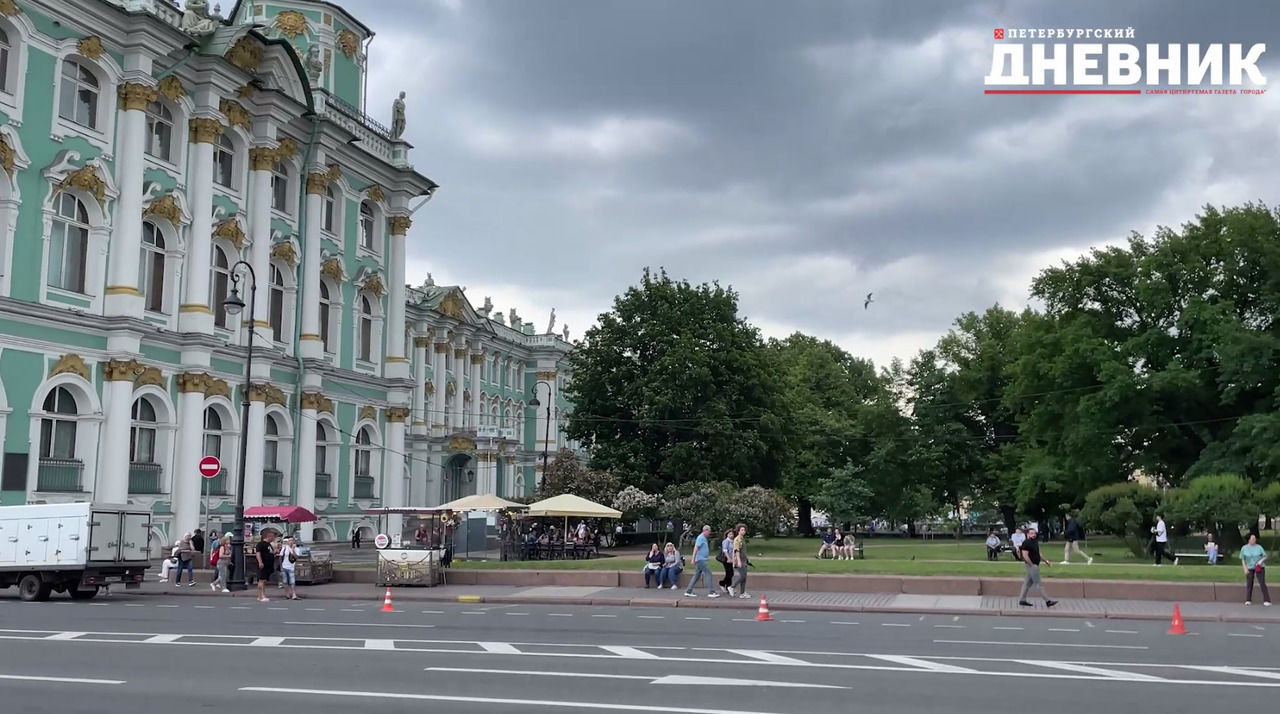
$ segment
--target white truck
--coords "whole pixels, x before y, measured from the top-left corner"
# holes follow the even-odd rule
[[[78,503],[24,505],[0,507],[0,589],[16,585],[22,601],[45,601],[54,592],[66,592],[74,599],[90,599],[96,595],[100,586],[123,584],[128,590],[140,587],[150,562],[149,540],[152,523],[151,512],[133,507],[82,502]]]

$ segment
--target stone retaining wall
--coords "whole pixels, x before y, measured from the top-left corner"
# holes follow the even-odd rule
[[[840,575],[826,574],[752,573],[747,581],[751,589],[800,592],[919,594],[925,595],[1016,596],[1021,588],[1021,579],[935,576]],[[1058,598],[1162,601],[1175,602],[1243,602],[1244,584],[1065,579],[1051,579],[1046,582],[1053,596]],[[556,586],[643,588],[643,574],[637,571],[507,570],[475,570],[452,568],[446,572],[449,585],[503,585],[523,587]],[[345,569],[338,567],[334,573],[334,583],[374,583],[376,573],[371,569]],[[690,573],[687,569],[681,579],[686,582]]]

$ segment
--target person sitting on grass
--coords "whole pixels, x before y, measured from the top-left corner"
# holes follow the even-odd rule
[[[990,561],[997,561],[1000,553],[1002,549],[1001,544],[1001,540],[994,529],[990,529],[985,543],[987,550],[987,559]]]
[[[835,558],[836,550],[836,536],[830,527],[821,535],[821,542],[818,553],[815,557],[821,559],[824,553],[830,552]]]

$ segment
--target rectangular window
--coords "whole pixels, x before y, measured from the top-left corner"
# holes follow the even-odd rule
[[[287,212],[288,200],[288,183],[287,178],[279,174],[274,174],[271,179],[272,199],[272,206],[275,211]]]
[[[156,430],[148,428],[135,428],[131,429],[130,442],[130,459],[132,463],[155,463],[155,452]]]
[[[284,295],[282,290],[271,288],[269,308],[270,314],[270,322],[274,340],[280,343],[283,339],[282,335],[283,317],[283,301]]]
[[[10,92],[12,91],[8,85],[8,73],[10,57],[10,49],[7,45],[0,48],[0,91]]]
[[[51,234],[47,278],[48,286],[83,293],[85,289],[84,280],[87,234],[84,229],[55,220]]]
[[[76,422],[67,420],[42,419],[41,424],[41,450],[40,454],[42,458],[75,459]]]
[[[162,313],[164,309],[163,300],[164,296],[163,291],[164,262],[165,258],[163,254],[158,252],[144,249],[141,256],[139,274],[139,281],[144,297],[144,306],[147,311]]]
[[[322,302],[320,306],[320,323],[321,339],[326,353],[331,353],[334,351],[330,344],[330,304],[327,302]]]
[[[221,456],[221,436],[218,434],[206,434],[204,438],[204,455]]]
[[[279,469],[277,467],[278,461],[278,441],[266,441],[264,448],[264,470],[274,471]]]
[[[360,324],[360,359],[366,361],[372,361],[372,329],[373,327],[371,319],[363,318]]]
[[[322,445],[317,445],[316,450],[316,473],[325,474],[329,473],[327,467],[327,447]]]
[[[223,150],[218,150],[215,154],[214,167],[214,180],[217,184],[226,188],[232,188],[233,176],[234,158],[231,153]]]

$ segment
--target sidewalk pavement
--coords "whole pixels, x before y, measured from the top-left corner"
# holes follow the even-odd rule
[[[447,602],[584,606],[667,607],[757,610],[761,595],[767,596],[770,610],[998,616],[1044,616],[1069,618],[1171,620],[1174,602],[1136,600],[1064,599],[1051,610],[1038,601],[1033,608],[1019,607],[1016,597],[994,596],[752,591],[748,599],[710,598],[701,590],[696,598],[685,598],[682,590],[649,590],[642,588],[571,586],[450,585],[434,587],[391,587],[393,602]],[[1180,605],[1183,620],[1192,621],[1256,623],[1280,623],[1280,608],[1265,608],[1259,603],[1246,608],[1242,603],[1190,602]],[[369,584],[333,583],[297,588],[303,599],[382,602],[387,589]],[[210,591],[204,583],[192,588],[179,588],[149,580],[140,592],[146,596],[231,597]],[[253,596],[252,590],[238,597]],[[136,589],[121,594],[137,594]]]

